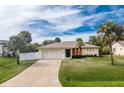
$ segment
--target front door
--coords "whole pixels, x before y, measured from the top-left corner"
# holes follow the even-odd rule
[[[65,56],[67,57],[71,57],[71,49],[65,49]]]

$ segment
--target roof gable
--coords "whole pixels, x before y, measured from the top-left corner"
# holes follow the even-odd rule
[[[115,40],[112,45],[116,44],[114,43],[119,43],[120,45],[124,47],[124,41],[119,41],[115,42]]]

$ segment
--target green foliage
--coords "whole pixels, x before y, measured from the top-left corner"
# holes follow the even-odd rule
[[[114,35],[113,36],[115,41],[122,40],[124,40],[124,36],[123,38],[124,34],[124,26],[123,28],[124,24],[120,25],[121,24],[116,24],[114,33],[116,34]]]
[[[42,46],[40,44],[36,43],[31,43],[33,44],[29,44],[23,51],[26,53],[31,52],[36,52],[39,51],[35,48]]]
[[[62,40],[58,37],[56,37],[54,41],[60,43],[61,41]]]
[[[102,39],[105,43],[109,45],[110,49],[110,50],[111,64],[114,65],[114,63],[112,51],[112,43],[114,39],[113,38],[113,34],[114,36],[117,29],[115,28],[117,27],[115,23],[111,21],[107,21],[106,23],[102,24],[99,28],[97,32],[99,34],[104,37],[102,38],[104,39]]]
[[[98,35],[96,36],[91,36],[89,37],[89,41],[90,43],[95,45],[100,46],[101,49],[99,50],[102,50],[102,54],[110,54],[111,58],[111,60],[112,66],[114,64],[112,50],[112,43],[113,41],[124,40],[124,24],[117,24],[111,21],[108,21],[100,25],[99,29],[97,31]],[[109,49],[108,47],[109,45]],[[100,53],[101,55],[101,52]]]
[[[55,41],[53,40],[45,40],[41,43],[44,45],[51,44],[51,43],[55,43]]]
[[[112,43],[113,36],[116,30],[116,24],[115,23],[111,21],[107,21],[107,22],[101,25],[97,31],[97,33],[101,35],[102,36],[104,41],[108,44]]]
[[[21,49],[25,48],[25,43],[17,36],[14,36],[10,37],[9,43],[8,47],[9,45],[9,50],[14,51],[14,52],[19,49],[21,50]]]
[[[31,37],[31,33],[30,33],[27,31],[23,31],[18,34],[19,35],[11,36],[10,38],[8,46],[9,46],[9,50],[14,51],[16,53],[17,50],[20,50],[20,52],[24,52],[25,50],[32,40]]]
[[[90,43],[97,46],[104,47],[102,46],[106,44],[104,43],[102,38],[99,34],[99,36],[90,36],[89,39],[89,43]]]
[[[100,26],[97,32],[98,32],[98,35],[96,36],[90,36],[89,38],[89,42],[94,45],[100,46],[102,48],[107,45],[108,45],[110,41],[112,42],[113,41],[124,40],[124,24],[119,25],[121,24],[116,24],[113,22],[109,21],[105,23]]]
[[[102,54],[106,54],[104,55],[109,54],[110,48],[109,46],[104,46],[102,49]]]
[[[50,44],[52,43],[56,43],[59,42],[57,43],[61,42],[61,39],[59,37],[57,37],[53,40],[45,40],[41,43],[44,45]]]
[[[28,43],[32,42],[32,40],[31,33],[30,33],[27,31],[22,31],[18,34],[18,38],[19,36],[26,44],[30,44]]]
[[[82,38],[78,38],[76,39],[77,45],[77,47],[81,48],[79,47],[84,46],[84,42],[83,42]]]

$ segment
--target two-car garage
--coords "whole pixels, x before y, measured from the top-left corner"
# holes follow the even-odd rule
[[[41,54],[41,58],[44,59],[62,59],[63,56],[62,53],[63,55],[62,51],[63,53],[62,49],[42,49]]]

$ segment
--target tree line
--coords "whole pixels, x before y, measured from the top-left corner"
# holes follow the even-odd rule
[[[35,43],[31,43],[32,41],[32,37],[30,32],[28,31],[22,31],[18,34],[10,37],[8,46],[9,50],[14,52],[14,53],[18,52],[16,51],[19,50],[19,52],[23,53],[30,52],[36,52],[37,51],[36,48],[42,45],[46,45],[52,43],[61,42],[61,39],[58,37],[57,37],[53,40],[45,40],[41,43],[43,44]]]

